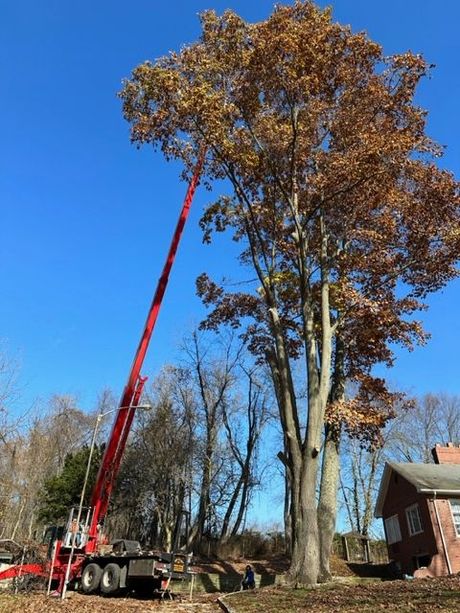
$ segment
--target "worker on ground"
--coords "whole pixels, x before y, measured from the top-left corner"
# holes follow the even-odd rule
[[[255,587],[255,576],[251,566],[247,565],[246,567],[244,576],[242,582],[242,589],[245,590],[250,589],[254,589]]]

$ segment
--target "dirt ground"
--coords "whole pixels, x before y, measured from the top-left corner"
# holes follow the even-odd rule
[[[0,592],[0,613],[116,613],[153,612],[161,609],[165,613],[213,613],[221,610],[217,601],[218,596],[222,597],[233,613],[299,613],[315,611],[315,613],[373,613],[380,611],[407,613],[431,613],[439,611],[452,613],[460,611],[460,577],[425,579],[410,581],[378,581],[370,583],[347,584],[331,583],[313,590],[281,588],[266,588],[229,595],[209,594],[196,594],[191,602],[184,598],[183,602],[173,601],[138,600],[134,598],[106,598],[99,596],[88,596],[71,592],[65,602],[55,598],[47,598],[41,593],[17,595]]]
[[[213,613],[217,611],[222,611],[217,602],[218,594],[197,594],[191,603],[185,598],[181,602],[177,601],[139,600],[134,598],[105,598],[101,596],[85,595],[70,591],[65,601],[61,601],[59,598],[47,597],[43,594],[22,594],[14,595],[0,592],[0,613],[107,613],[139,613],[159,611],[166,613]]]
[[[194,570],[199,573],[238,574],[243,575],[246,565],[249,564],[253,567],[255,574],[283,574],[289,569],[289,559],[284,555],[280,555],[264,559],[252,559],[230,560],[226,561],[220,560],[207,561],[203,560],[197,560],[194,564]],[[343,560],[333,555],[330,562],[331,571],[334,576],[339,576],[344,577],[359,574],[353,569]]]
[[[209,561],[202,559],[195,560],[193,566],[193,570],[198,573],[236,574],[243,575],[247,564],[252,566],[256,574],[281,574],[286,572],[289,566],[289,562],[287,556],[274,556],[270,558],[253,560],[251,559],[227,560],[215,560]]]
[[[373,613],[380,611],[411,613],[429,613],[440,611],[451,613],[460,613],[460,575],[455,577],[406,581],[380,581],[369,573],[368,565],[352,565],[334,557],[331,561],[331,569],[334,576],[342,578],[313,590],[270,587],[229,595],[215,593],[207,594],[196,592],[191,603],[185,593],[181,601],[139,600],[133,597],[106,598],[99,596],[89,596],[70,591],[65,601],[45,596],[42,591],[15,595],[10,592],[0,590],[0,613],[116,613],[153,612],[159,610],[170,613],[213,613],[222,610],[217,601],[219,597],[230,607],[233,613],[283,613],[315,611],[315,613]],[[284,557],[274,557],[266,560],[209,561],[201,560],[194,565],[194,571],[202,573],[237,574],[242,575],[246,564],[251,564],[256,573],[281,574],[288,569],[288,560]],[[375,564],[375,572],[381,569]]]

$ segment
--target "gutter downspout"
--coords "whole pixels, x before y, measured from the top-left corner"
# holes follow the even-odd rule
[[[452,570],[450,559],[449,557],[443,530],[439,515],[438,508],[436,502],[436,496],[437,492],[434,491],[433,503],[438,526],[440,534],[444,552],[445,560],[446,558],[447,567],[449,575],[453,575]]]
[[[448,490],[450,489],[437,489],[417,488],[417,492],[425,494],[438,494],[450,496],[451,495],[460,495],[460,490],[458,489]]]

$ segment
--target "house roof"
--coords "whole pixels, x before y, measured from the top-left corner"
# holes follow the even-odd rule
[[[382,517],[383,506],[386,496],[392,472],[395,471],[415,487],[418,493],[460,496],[460,465],[444,464],[389,463],[386,463],[380,486],[374,513],[374,517]]]
[[[351,538],[356,538],[362,540],[371,540],[371,538],[365,535],[364,535],[357,531],[352,530],[346,533],[341,534],[342,537]]]

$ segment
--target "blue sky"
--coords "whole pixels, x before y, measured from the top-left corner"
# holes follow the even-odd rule
[[[71,2],[67,0],[3,0],[0,4],[1,128],[0,167],[0,339],[6,340],[10,353],[20,359],[22,396],[16,410],[21,411],[37,399],[56,393],[77,394],[82,408],[92,409],[98,391],[107,386],[119,392],[123,386],[167,248],[185,188],[178,180],[179,167],[166,164],[159,155],[132,147],[116,94],[124,77],[141,61],[152,59],[195,39],[199,33],[198,11],[231,8],[253,22],[269,15],[273,1],[196,0],[169,2],[104,0]],[[365,30],[390,53],[413,49],[438,66],[419,92],[419,102],[430,111],[429,133],[448,148],[442,164],[460,174],[458,103],[460,97],[459,40],[460,4],[453,0],[436,3],[425,0],[386,1],[338,0],[333,4],[335,18],[357,30]],[[197,221],[210,195],[200,189],[172,277],[144,372],[151,375],[165,362],[173,359],[181,337],[204,313],[194,291],[194,279],[203,269],[217,276],[233,272],[232,248],[224,240],[211,247],[202,246]],[[458,336],[457,318],[460,283],[456,283],[430,299],[431,309],[424,317],[433,340],[411,354],[402,353],[389,377],[394,384],[417,393],[432,391],[458,392]]]

